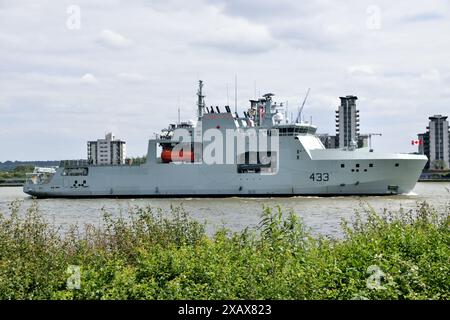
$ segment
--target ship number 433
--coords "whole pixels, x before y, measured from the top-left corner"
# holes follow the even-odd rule
[[[329,173],[313,173],[308,177],[313,181],[318,182],[325,181],[329,181]]]

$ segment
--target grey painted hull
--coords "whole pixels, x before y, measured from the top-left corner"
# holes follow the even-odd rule
[[[139,166],[89,166],[89,173],[86,177],[61,175],[63,168],[59,168],[47,184],[34,184],[28,183],[24,185],[24,192],[36,197],[135,197],[228,196],[348,195],[381,195],[409,193],[414,187],[427,160],[425,156],[401,154],[378,154],[366,152],[353,152],[322,150],[327,152],[311,152],[310,159],[281,161],[277,174],[267,175],[256,173],[238,173],[236,165],[211,165],[192,163],[179,164],[150,162]],[[321,179],[316,175],[321,174]]]

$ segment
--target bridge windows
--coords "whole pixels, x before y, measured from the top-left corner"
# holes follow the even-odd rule
[[[80,168],[65,168],[62,173],[63,176],[87,176],[88,174],[88,168],[86,167],[82,167],[84,168],[78,167]]]

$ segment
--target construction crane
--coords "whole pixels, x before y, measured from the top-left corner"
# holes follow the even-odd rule
[[[308,88],[308,89],[302,104],[300,108],[299,109],[298,114],[295,120],[295,123],[299,123],[300,120],[301,122],[301,114],[307,98],[309,94],[310,90],[310,88]]]
[[[371,139],[372,141],[371,137],[374,136],[382,136],[382,134],[380,133],[370,133],[368,134],[369,140],[369,149],[372,150],[372,146]]]

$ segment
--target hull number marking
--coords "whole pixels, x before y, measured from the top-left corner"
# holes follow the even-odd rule
[[[313,173],[308,177],[313,181],[318,182],[325,181],[329,181],[329,173]]]

